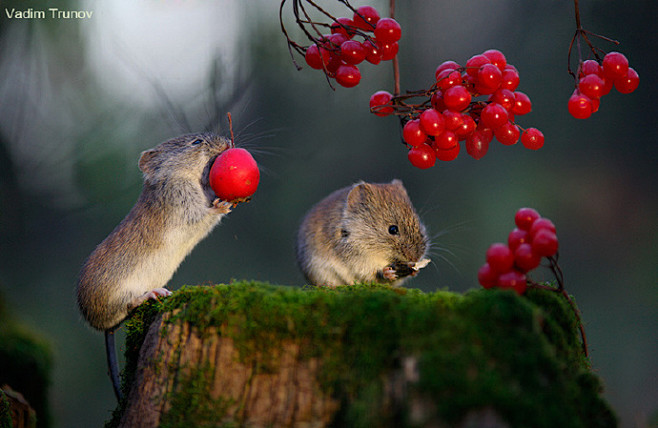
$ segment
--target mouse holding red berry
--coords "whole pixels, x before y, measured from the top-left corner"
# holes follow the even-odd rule
[[[259,177],[258,168],[248,152],[234,148],[232,141],[214,134],[204,133],[180,136],[167,141],[141,154],[138,165],[144,176],[142,192],[130,212],[110,234],[93,251],[82,267],[77,284],[77,300],[80,311],[90,326],[105,333],[107,356],[116,397],[121,397],[118,379],[118,368],[114,347],[114,331],[133,309],[148,300],[167,296],[171,294],[165,287],[182,261],[237,203],[248,198],[255,192]]]

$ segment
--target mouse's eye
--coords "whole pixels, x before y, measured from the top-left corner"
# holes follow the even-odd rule
[[[203,141],[202,139],[197,139],[195,140],[190,144],[194,145],[198,145],[204,142]]]
[[[394,235],[398,235],[399,233],[399,229],[397,225],[390,225],[388,229],[389,234]]]

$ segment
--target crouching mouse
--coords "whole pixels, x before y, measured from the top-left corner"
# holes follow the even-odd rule
[[[396,179],[389,183],[377,184],[362,182],[337,190],[315,205],[305,216],[299,229],[297,237],[296,254],[298,264],[309,283],[316,285],[333,286],[360,283],[378,283],[396,286],[415,274],[431,261],[425,258],[429,244],[425,228],[418,216],[401,181]]]

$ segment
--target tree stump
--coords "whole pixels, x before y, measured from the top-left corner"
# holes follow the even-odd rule
[[[164,302],[141,306],[127,323],[126,366],[123,375],[125,397],[108,425],[131,427],[237,426],[260,427],[393,426],[463,427],[470,426],[507,427],[616,427],[615,415],[601,396],[601,385],[582,352],[574,316],[561,297],[545,290],[531,290],[523,298],[509,291],[477,290],[464,295],[440,291],[431,294],[409,289],[374,286],[354,286],[331,289],[303,289],[254,283],[240,283],[210,287],[184,287]]]

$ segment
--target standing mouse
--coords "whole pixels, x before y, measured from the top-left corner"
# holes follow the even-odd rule
[[[314,206],[304,218],[298,232],[296,251],[298,265],[309,282],[314,285],[333,286],[360,283],[377,283],[399,285],[410,276],[414,276],[431,261],[425,257],[429,244],[425,229],[416,212],[401,181],[396,179],[389,183],[379,184],[360,182],[334,192]]]
[[[142,192],[132,209],[116,228],[94,250],[83,265],[77,284],[77,300],[79,308],[86,321],[94,328],[105,332],[107,355],[115,393],[119,399],[118,368],[114,346],[114,331],[131,310],[147,300],[170,295],[170,291],[164,288],[182,261],[191,251],[219,222],[222,217],[230,212],[232,204],[216,197],[209,184],[209,171],[216,157],[231,146],[231,141],[213,134],[193,134],[174,138],[142,153],[138,163],[144,178]]]

